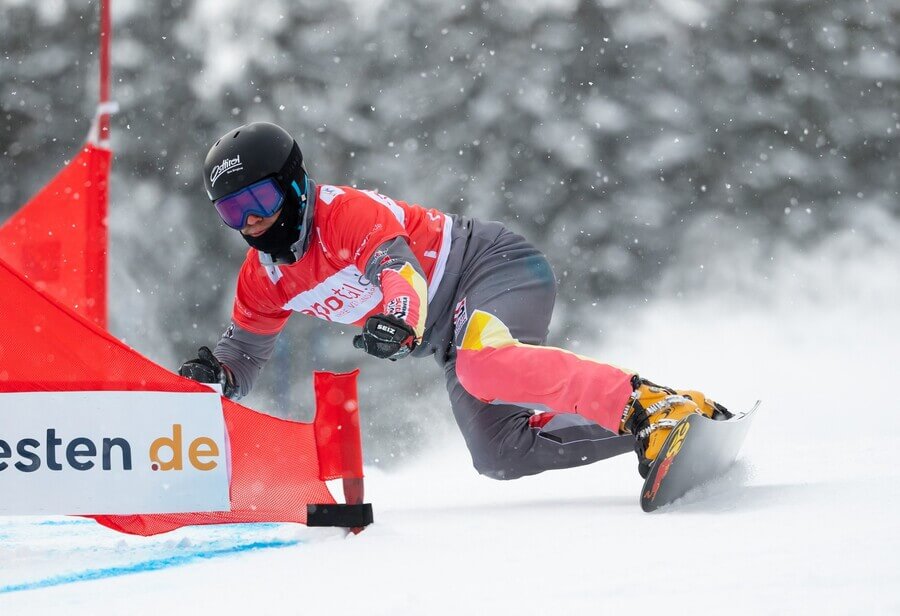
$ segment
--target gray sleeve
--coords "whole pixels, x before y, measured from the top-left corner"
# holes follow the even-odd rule
[[[232,372],[237,392],[232,398],[238,400],[249,394],[264,365],[273,354],[278,334],[271,334],[263,335],[250,332],[232,323],[219,340],[213,352],[214,356]]]
[[[380,276],[383,270],[388,269],[399,270],[407,262],[427,281],[424,270],[405,239],[400,236],[379,246],[366,265],[365,276],[374,284],[380,288]]]

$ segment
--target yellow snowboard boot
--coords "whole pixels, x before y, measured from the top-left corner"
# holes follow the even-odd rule
[[[693,413],[699,413],[716,420],[729,418],[731,414],[722,406],[707,398],[702,393],[692,390],[677,390],[657,385],[634,374],[632,378],[633,393],[624,410],[620,426],[620,433],[634,435],[636,439],[635,449],[639,459],[639,472],[642,477],[646,477],[653,462],[659,453],[671,430],[682,419]]]
[[[733,413],[729,412],[724,406],[708,398],[699,391],[691,390],[675,390],[676,394],[689,398],[698,405],[702,414],[710,418],[717,420],[727,419],[733,417]]]

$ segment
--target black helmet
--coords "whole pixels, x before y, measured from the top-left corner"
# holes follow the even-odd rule
[[[302,178],[303,158],[298,144],[288,132],[273,123],[255,122],[233,129],[216,141],[207,154],[204,165],[204,183],[210,200],[214,201],[268,177],[275,177],[285,195],[292,194],[291,183]]]
[[[298,144],[288,132],[275,124],[256,122],[233,129],[216,141],[207,154],[204,165],[204,184],[211,201],[215,201],[270,177],[280,186],[284,201],[278,218],[266,232],[256,237],[241,235],[249,245],[266,254],[276,263],[293,263],[306,249],[312,220],[314,185],[308,177],[303,166],[303,158]]]

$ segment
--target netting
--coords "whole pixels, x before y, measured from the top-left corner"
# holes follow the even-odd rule
[[[111,155],[109,150],[88,144],[52,180],[0,228],[0,258],[22,273],[41,291],[49,294],[66,306],[102,327],[106,326],[107,181]]]
[[[317,415],[315,424],[291,422],[262,414],[222,398],[231,456],[230,512],[140,515],[92,516],[103,525],[123,532],[146,535],[169,531],[184,525],[235,522],[306,522],[306,504],[335,502],[324,481],[335,477],[362,477],[356,384],[356,372],[341,375],[326,373],[316,374]],[[47,391],[141,391],[196,392],[209,391],[204,385],[183,378],[153,363],[102,329],[37,290],[25,277],[0,259],[0,392]],[[6,493],[3,498],[16,498]]]

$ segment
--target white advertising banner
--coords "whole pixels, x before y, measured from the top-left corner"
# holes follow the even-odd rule
[[[0,515],[60,514],[132,514],[222,511],[230,510],[228,445],[220,396],[215,393],[95,392],[36,392],[0,394]]]

